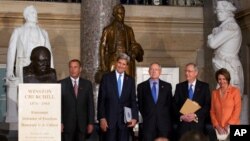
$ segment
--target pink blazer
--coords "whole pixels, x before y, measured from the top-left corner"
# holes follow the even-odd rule
[[[224,96],[222,97],[221,98],[219,89],[213,90],[212,95],[211,105],[210,114],[212,123],[215,128],[218,124],[219,125],[222,127],[226,127],[227,125],[231,125],[240,124],[241,103],[241,99],[240,90],[237,88],[231,85],[230,84]]]

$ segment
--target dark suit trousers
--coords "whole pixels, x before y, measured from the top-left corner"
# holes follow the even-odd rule
[[[104,140],[102,141],[129,141],[129,132],[128,128],[125,128],[121,129],[118,127],[112,129],[108,129],[106,133],[103,133],[103,138]]]
[[[77,129],[76,127],[75,131],[65,133],[64,131],[62,134],[62,141],[85,141],[86,140],[85,137],[85,133],[80,132],[79,128],[78,127],[77,125]]]
[[[163,137],[168,138],[168,131],[166,131],[160,130],[155,127],[155,129],[153,126],[152,128],[148,130],[144,129],[143,130],[144,134],[143,132],[143,141],[153,141],[157,138],[159,137]]]

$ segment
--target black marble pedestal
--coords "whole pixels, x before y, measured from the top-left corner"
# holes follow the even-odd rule
[[[17,127],[17,123],[0,123],[0,141],[18,141],[18,136]]]

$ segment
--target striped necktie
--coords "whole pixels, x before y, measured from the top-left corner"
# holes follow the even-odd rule
[[[73,86],[75,94],[76,98],[77,97],[78,91],[78,86],[76,80],[74,82],[74,86]]]

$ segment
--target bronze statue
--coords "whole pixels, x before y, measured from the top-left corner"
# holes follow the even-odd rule
[[[120,4],[119,4],[114,7],[113,12],[114,19],[111,24],[104,28],[101,39],[100,44],[99,53],[100,51],[100,58],[99,69],[96,76],[96,81],[99,82],[103,73],[113,71],[115,67],[114,68],[116,60],[116,59],[120,52],[121,53],[126,53],[131,59],[130,63],[126,72],[126,74],[127,72],[130,76],[135,77],[135,60],[139,61],[137,62],[142,62],[143,58],[144,52],[140,44],[136,42],[134,35],[133,29],[127,25],[124,24],[125,10],[125,8]]]
[[[51,54],[48,48],[47,48],[43,46],[39,46],[35,48],[34,48],[31,53],[31,58],[30,56],[31,63],[27,66],[23,67],[23,82],[26,83],[53,83],[57,82],[56,73],[55,69],[51,68],[50,66],[51,58]]]

